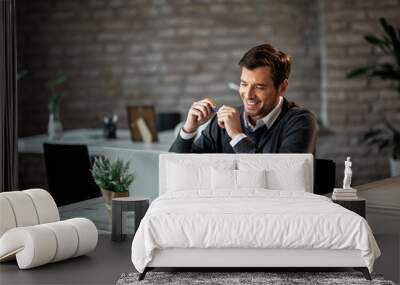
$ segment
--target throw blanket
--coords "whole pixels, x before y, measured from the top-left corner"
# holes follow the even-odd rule
[[[380,251],[372,234],[370,227],[364,218],[332,202],[326,197],[304,192],[257,189],[249,189],[239,191],[212,193],[193,191],[170,192],[161,196],[154,201],[142,221],[135,235],[132,246],[132,261],[136,269],[141,273],[152,259],[154,250],[169,248],[260,248],[321,249],[359,249],[367,267],[372,272],[374,260],[380,256]]]

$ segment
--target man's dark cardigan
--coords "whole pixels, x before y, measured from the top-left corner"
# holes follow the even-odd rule
[[[200,137],[195,142],[194,139],[185,140],[178,135],[170,149],[171,152],[184,153],[315,153],[317,134],[317,123],[313,114],[307,110],[299,107],[293,103],[284,99],[282,106],[281,112],[273,124],[269,129],[264,125],[260,127],[254,132],[249,132],[245,127],[243,116],[244,108],[240,106],[240,121],[243,131],[248,137],[241,140],[232,148],[230,144],[231,139],[225,129],[218,126],[217,121],[217,116],[213,116],[210,123],[203,131]]]

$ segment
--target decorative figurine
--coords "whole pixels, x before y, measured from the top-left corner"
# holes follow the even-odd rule
[[[344,162],[345,166],[343,184],[343,188],[334,188],[334,190],[332,196],[332,200],[358,200],[357,189],[351,187],[352,173],[352,168],[351,170],[352,163],[350,159],[350,157],[347,157],[346,161]]]
[[[343,184],[343,189],[351,189],[352,170],[351,168],[352,164],[352,163],[349,156],[346,160],[345,163],[344,177]]]

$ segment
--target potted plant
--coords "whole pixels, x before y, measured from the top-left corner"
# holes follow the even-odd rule
[[[56,139],[61,139],[62,135],[62,125],[60,119],[59,112],[60,100],[63,95],[63,93],[56,91],[60,86],[65,83],[67,79],[66,75],[61,73],[54,79],[47,82],[46,86],[50,91],[51,95],[48,106],[49,111],[48,134],[50,140]]]
[[[396,176],[400,175],[400,130],[396,128],[391,124],[387,121],[385,121],[385,128],[377,129],[373,129],[369,131],[364,135],[364,139],[366,143],[373,145],[377,145],[379,151],[386,152],[388,151],[391,155],[390,160],[390,170],[392,176]]]
[[[135,177],[134,173],[129,173],[129,161],[125,162],[119,159],[113,162],[109,158],[99,157],[95,159],[91,172],[94,178],[96,184],[100,187],[107,208],[111,213],[112,203],[112,199],[116,197],[129,197],[129,188],[130,184],[134,181]]]
[[[397,90],[400,94],[400,29],[397,29],[387,22],[384,18],[380,18],[379,20],[384,32],[384,36],[378,36],[370,34],[363,36],[368,43],[377,48],[390,59],[389,61],[381,62],[357,68],[351,71],[347,74],[347,78],[351,79],[356,77],[365,76],[369,78],[379,78],[383,80],[389,80],[397,83]],[[386,119],[385,120],[385,124],[383,128],[376,128],[371,130],[365,134],[364,139],[367,143],[377,145],[380,151],[385,151],[390,148],[391,158],[390,156],[391,175],[394,176],[400,175],[400,134],[398,129]]]

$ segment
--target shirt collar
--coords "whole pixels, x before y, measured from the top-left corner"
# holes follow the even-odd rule
[[[245,127],[251,131],[255,131],[256,130],[265,124],[269,129],[275,121],[279,115],[282,109],[283,101],[283,97],[279,95],[279,101],[272,111],[270,112],[264,117],[256,121],[256,125],[254,126],[249,122],[247,114],[244,112],[243,114]]]

